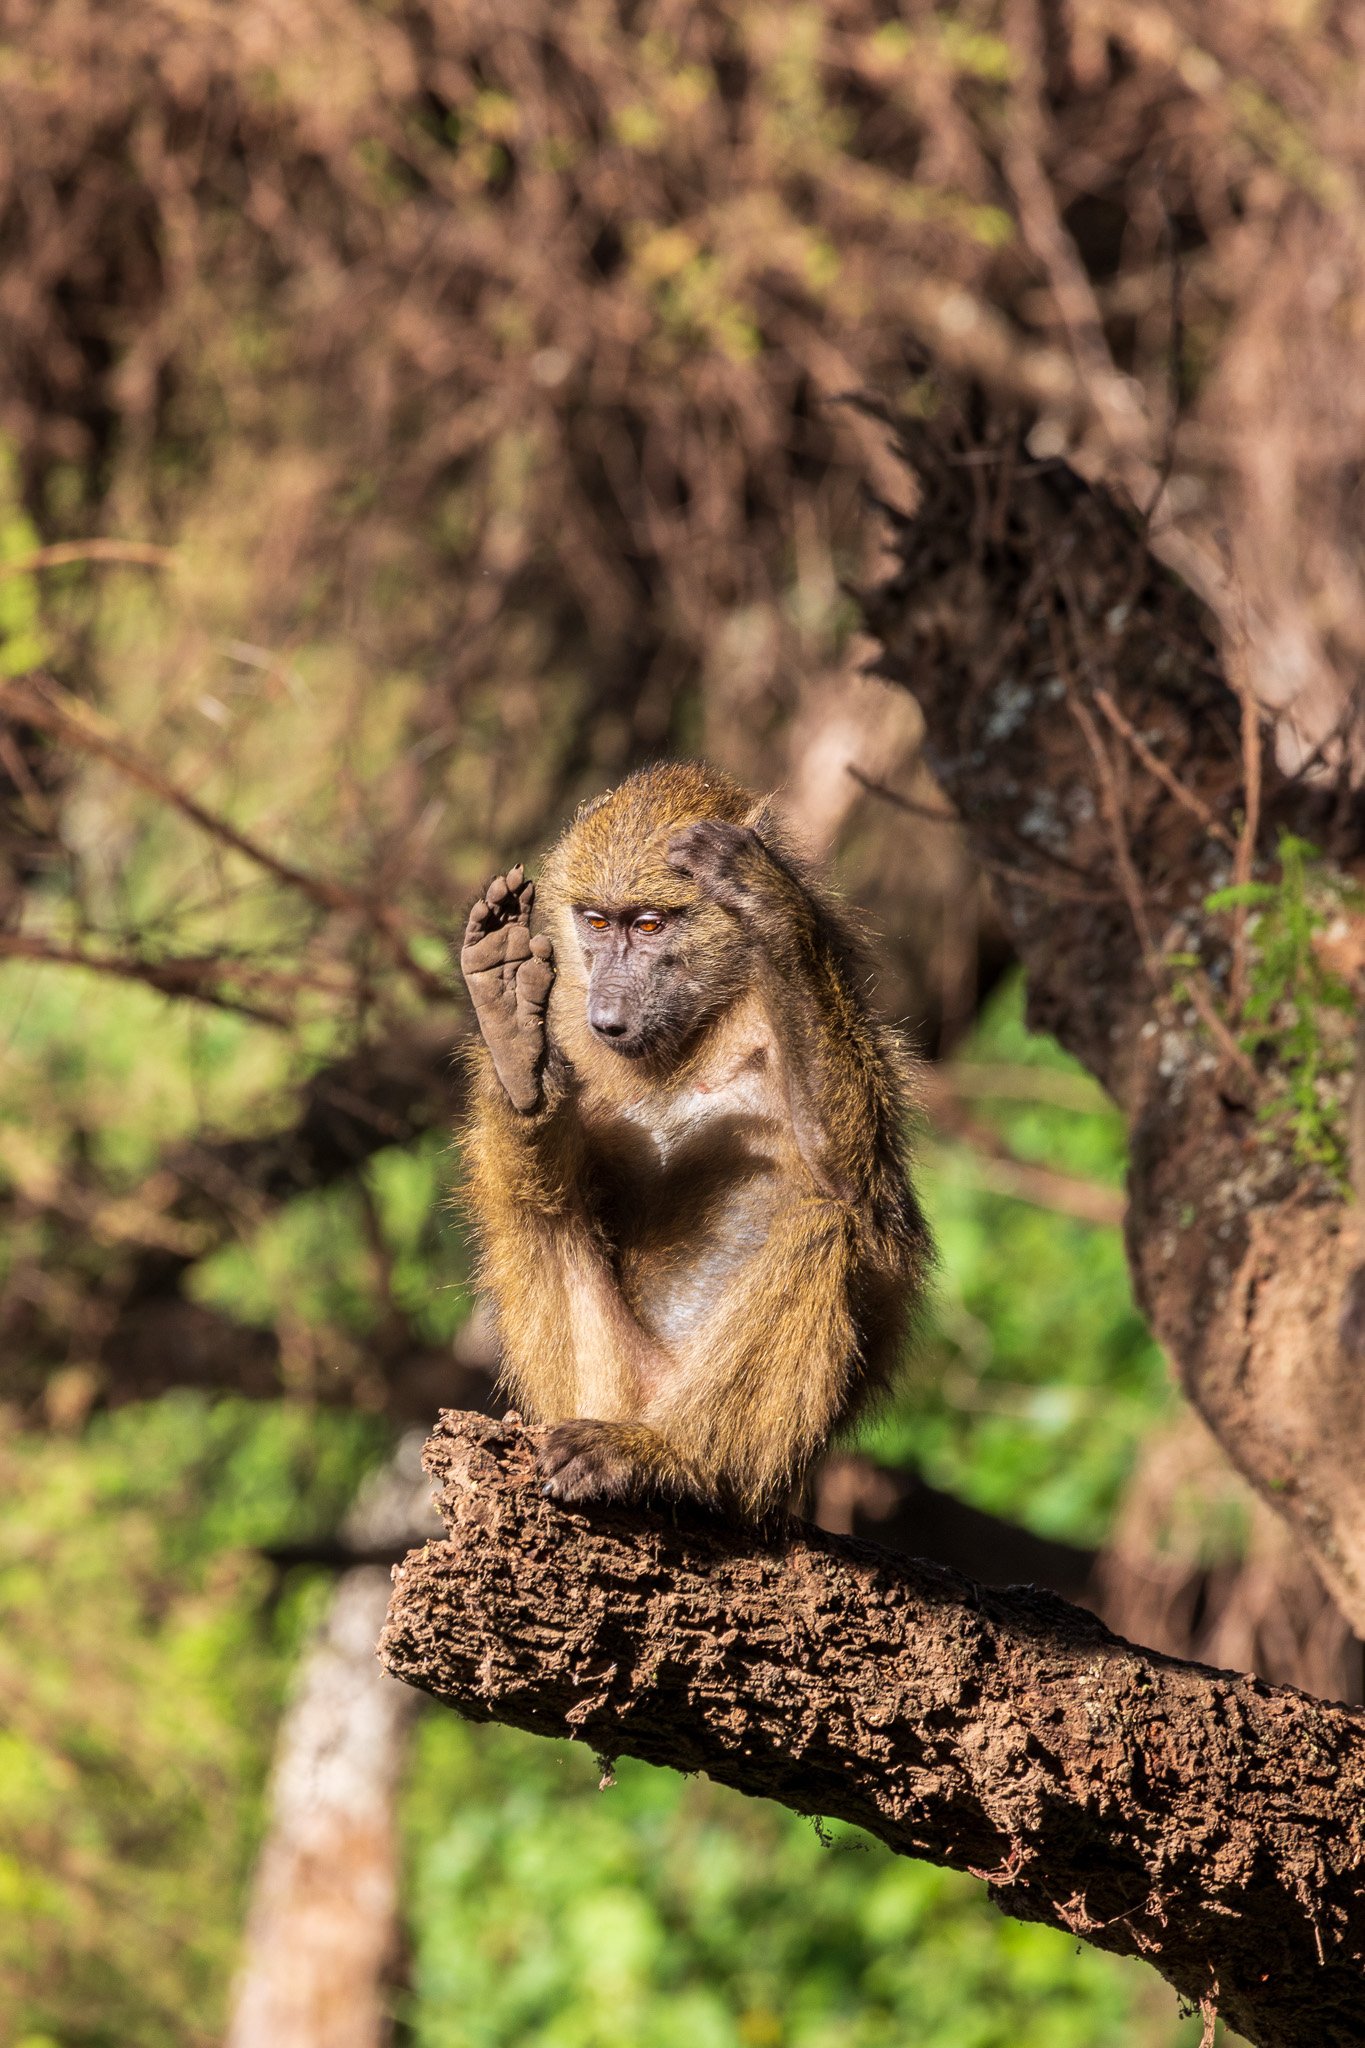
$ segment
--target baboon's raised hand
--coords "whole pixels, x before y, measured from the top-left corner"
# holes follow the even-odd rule
[[[525,1115],[535,1112],[541,1102],[541,1076],[545,1053],[545,1008],[554,978],[553,945],[548,937],[531,935],[529,928],[536,887],[519,863],[503,876],[494,877],[471,909],[460,955],[461,971],[470,994],[479,1028],[500,1080],[513,1107]]]

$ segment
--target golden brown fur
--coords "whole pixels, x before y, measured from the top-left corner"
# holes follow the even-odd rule
[[[557,1425],[545,1458],[547,1490],[571,1499],[686,1493],[757,1514],[779,1505],[836,1428],[888,1379],[928,1262],[927,1234],[902,1164],[908,1067],[896,1040],[868,1014],[856,946],[834,907],[780,844],[763,805],[729,778],[692,763],[645,770],[582,812],[547,858],[540,890],[550,938],[529,939],[530,886],[516,869],[475,907],[463,957],[484,1030],[466,1147],[468,1197],[480,1248],[480,1277],[497,1310],[507,1387],[530,1418]],[[591,989],[616,975],[629,1058],[590,1024],[589,962],[598,962],[584,909],[621,935]]]

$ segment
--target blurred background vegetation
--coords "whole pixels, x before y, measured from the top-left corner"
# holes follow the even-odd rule
[[[274,1723],[299,1649],[327,1597],[327,1573],[273,1556],[334,1531],[361,1477],[385,1455],[385,1419],[296,1397],[267,1402],[181,1389],[40,1428],[9,1423],[0,1525],[7,1737],[0,1781],[0,1879],[8,1908],[0,1935],[0,1981],[25,2044],[172,2043],[215,2040],[257,1839]],[[435,1709],[420,1726],[405,1786],[408,1962],[397,2004],[417,2043],[888,2043],[1168,2042],[1182,2038],[1169,1992],[1142,1972],[1002,1918],[973,1884],[904,1862],[840,1829],[825,1843],[810,1824],[710,1786],[624,1763],[605,1793],[593,1757],[495,1729],[467,1728]],[[944,1255],[935,1327],[872,1447],[968,1502],[1081,1548],[1102,1541],[1138,1447],[1173,1411],[1164,1365],[1131,1305],[1117,1232],[982,1189],[970,1146],[933,1138],[923,1180]],[[291,1312],[361,1349],[385,1306],[357,1192],[339,1188],[287,1204],[265,1244],[220,1252],[209,1291],[251,1317]],[[457,1166],[447,1146],[378,1153],[368,1172],[385,1248],[421,1316],[442,1302],[445,1325],[464,1306],[459,1245],[439,1196]],[[1116,1187],[1123,1157],[1115,1113],[1029,1106],[992,1120],[1020,1154]],[[140,1106],[106,1079],[175,1058],[157,1014],[165,999],[122,994],[129,1020],[100,1012],[100,1053],[79,1075],[85,1103],[99,1064],[114,1133]],[[996,999],[962,1055],[1069,1072],[1063,1056],[1024,1034],[1013,982]],[[70,1020],[30,1007],[21,1042],[55,1062]],[[1241,1532],[1209,1529],[1226,1550]]]
[[[1007,1578],[1018,1531],[1051,1542],[1108,1617],[1145,1639],[1359,1697],[1359,1648],[1178,1405],[1130,1298],[1121,1244],[1122,1124],[1057,1047],[1028,1033],[1004,935],[922,760],[913,705],[868,676],[856,596],[915,489],[882,418],[932,405],[925,350],[1061,406],[1057,348],[1077,335],[1068,261],[1125,379],[1180,426],[1192,508],[1217,434],[1265,395],[1237,367],[1267,249],[1361,143],[1323,10],[1099,6],[782,4],[367,4],[367,0],[6,0],[0,11],[0,1592],[0,2034],[19,2048],[190,2048],[221,2039],[279,1715],[304,1644],[326,1608],[345,1509],[405,1425],[492,1393],[451,1193],[461,1010],[447,952],[474,889],[511,858],[534,860],[581,798],[659,753],[701,753],[765,788],[869,917],[884,1003],[930,1060],[918,1149],[943,1263],[932,1328],[862,1454],[973,1511]],[[1175,2045],[1199,2034],[1147,1974],[998,1916],[979,1888],[713,1788],[627,1765],[603,1792],[592,1758],[433,1714],[420,1721],[404,1775],[402,1933],[387,1994],[397,2038],[432,2048],[602,2048],[645,2040],[749,2048]],[[1039,165],[1074,254],[1039,266]]]

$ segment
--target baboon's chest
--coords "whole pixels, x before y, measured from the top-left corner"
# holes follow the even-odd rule
[[[785,1096],[764,1047],[735,1070],[700,1082],[665,1099],[625,1105],[592,1128],[591,1204],[614,1255],[622,1289],[641,1322],[664,1342],[679,1340],[706,1318],[731,1278],[766,1244],[779,1201],[786,1154]]]

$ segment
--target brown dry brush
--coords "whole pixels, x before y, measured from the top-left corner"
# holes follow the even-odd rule
[[[1010,0],[983,16],[838,0],[819,8],[604,4],[367,8],[355,0],[296,0],[270,11],[8,1],[5,86],[3,416],[40,504],[54,462],[115,486],[123,512],[175,516],[175,477],[145,458],[162,445],[212,467],[211,419],[224,405],[269,447],[282,398],[323,469],[262,583],[266,626],[287,610],[297,565],[336,544],[349,577],[424,527],[431,561],[461,564],[448,676],[471,676],[526,608],[618,655],[604,699],[647,746],[669,738],[676,669],[731,664],[746,605],[762,618],[743,714],[781,708],[780,666],[801,649],[775,606],[793,552],[857,553],[859,481],[898,498],[905,485],[875,428],[828,401],[864,387],[903,397],[907,341],[1039,413],[1044,439],[1075,443],[1086,471],[1120,476],[1204,596],[1264,628],[1258,683],[1316,745],[1336,680],[1360,653],[1360,572],[1350,543],[1365,412],[1355,368],[1361,276],[1362,25],[1344,3],[1295,28],[1259,7]],[[428,532],[438,501],[450,516],[444,545]],[[380,494],[364,519],[345,490]]]
[[[1040,409],[1040,433],[1125,485],[1149,509],[1153,535],[1225,609],[1254,590],[1265,695],[1294,701],[1315,741],[1360,609],[1346,525],[1360,450],[1352,335],[1359,79],[1353,10],[1335,9],[1297,37],[1249,9],[1009,6],[984,23],[845,3],[793,17],[787,7],[415,7],[377,13],[350,0],[299,0],[271,12],[82,4],[56,11],[12,0],[4,15],[14,48],[0,95],[12,147],[0,174],[0,411],[45,534],[131,521],[194,544],[194,507],[241,488],[240,455],[222,421],[248,436],[271,547],[255,566],[256,636],[268,650],[292,632],[301,580],[316,578],[365,635],[371,662],[418,657],[430,681],[412,721],[422,763],[390,838],[399,844],[471,712],[498,730],[467,791],[492,840],[538,829],[560,785],[525,775],[525,736],[568,661],[592,670],[563,769],[572,783],[678,740],[699,689],[703,745],[722,754],[743,745],[757,780],[782,772],[793,675],[814,687],[842,673],[836,581],[863,553],[860,486],[898,501],[905,484],[876,426],[837,400],[868,388],[894,403],[914,389],[907,342]],[[437,904],[451,871],[448,840],[389,879]],[[384,617],[371,593],[396,567],[419,599]]]
[[[442,787],[456,742],[475,758],[459,793],[495,850],[540,835],[571,789],[675,742],[701,691],[706,746],[766,752],[755,779],[789,765],[775,727],[793,708],[793,673],[822,692],[850,617],[836,573],[855,559],[861,451],[882,445],[866,421],[823,413],[806,370],[750,327],[724,265],[702,250],[677,307],[678,275],[691,264],[680,183],[728,138],[731,111],[717,103],[697,122],[697,68],[674,76],[665,10],[653,38],[603,35],[592,12],[534,11],[511,21],[480,9],[377,14],[360,6],[307,6],[248,21],[229,9],[190,21],[169,10],[11,10],[18,44],[8,112],[25,145],[5,205],[12,300],[3,418],[25,461],[40,521],[69,520],[71,474],[109,482],[84,516],[154,522],[195,553],[194,507],[239,485],[240,456],[220,420],[250,432],[270,556],[256,565],[254,637],[269,647],[288,634],[305,577],[362,630],[370,662],[418,660],[430,683],[414,715],[415,809]],[[730,148],[733,164],[716,198],[761,216],[768,157]],[[579,697],[548,778],[524,758],[553,692]],[[451,882],[450,840],[444,834],[396,879],[434,905]],[[663,80],[677,161],[622,138]],[[397,618],[383,614],[373,586],[399,572],[415,596]],[[740,237],[751,266],[769,239],[755,218]]]
[[[860,489],[903,503],[906,482],[875,423],[839,399],[869,389],[895,404],[917,389],[907,342],[1035,403],[1040,431],[1141,498],[1154,535],[1221,601],[1230,581],[1274,602],[1258,639],[1292,675],[1265,693],[1304,691],[1352,632],[1350,550],[1338,546],[1360,440],[1348,375],[1357,85],[1348,9],[1296,37],[1247,10],[1010,7],[981,25],[927,9],[898,21],[874,6],[786,7],[409,7],[379,14],[350,0],[298,0],[272,12],[80,3],[57,11],[11,0],[1,108],[12,146],[0,166],[0,412],[44,538],[147,525],[176,543],[188,575],[220,536],[204,508],[243,490],[242,442],[269,545],[252,565],[255,654],[281,688],[304,582],[362,641],[371,667],[416,661],[424,678],[403,763],[369,802],[361,891],[440,922],[452,890],[478,881],[467,837],[414,832],[442,799],[493,851],[520,850],[585,782],[684,736],[765,781],[794,769],[784,735],[804,699],[836,701],[848,675],[836,581],[865,555]],[[287,917],[279,974],[336,947],[336,917]],[[572,718],[528,774],[528,738],[571,668],[582,676]],[[97,612],[77,606],[71,680],[98,698]],[[351,993],[368,1021],[384,981],[362,916]],[[24,816],[17,862],[71,863],[69,838],[43,831]],[[1252,491],[1248,463],[1267,464],[1263,414],[1274,410],[1276,488]],[[1291,324],[1261,312],[1270,273],[1298,310]],[[1250,569],[1214,563],[1207,534],[1221,524]],[[410,601],[384,607],[379,592],[398,575]]]

